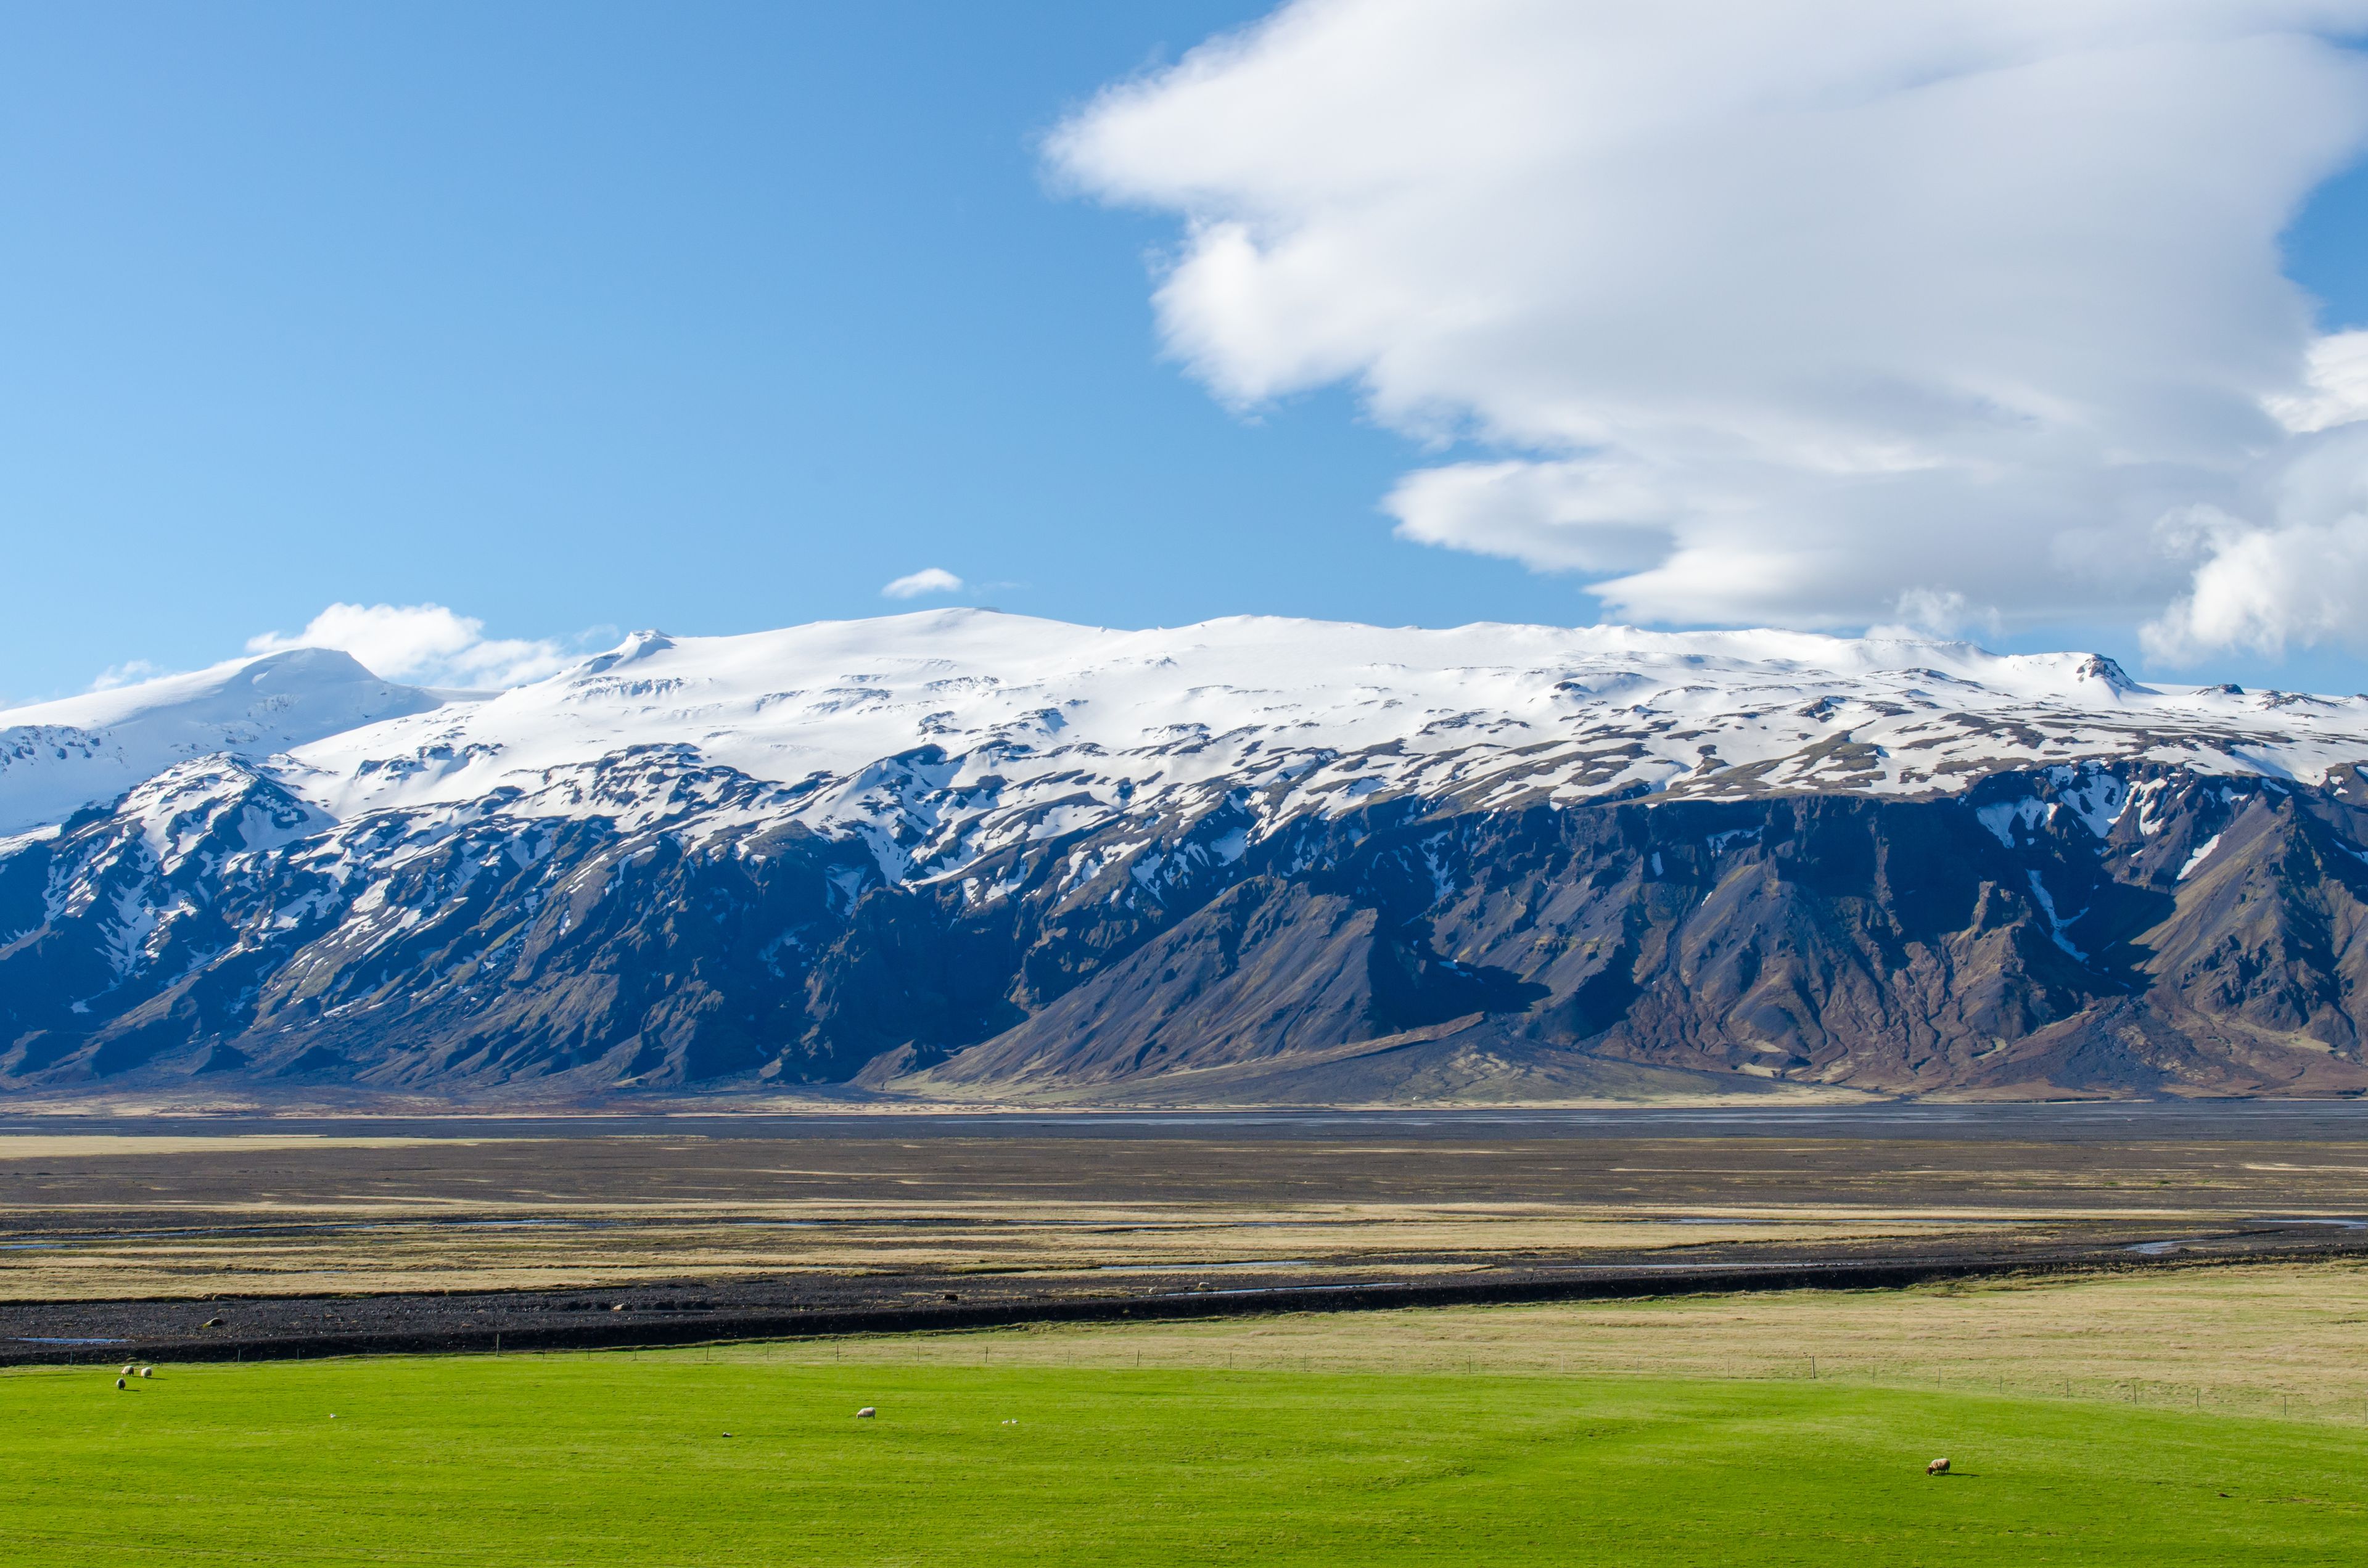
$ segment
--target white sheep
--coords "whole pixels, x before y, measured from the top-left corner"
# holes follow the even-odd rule
[[[120,1376],[116,1381],[115,1385],[119,1391],[128,1389],[128,1382],[126,1378]]]
[[[154,1374],[154,1367],[142,1367],[138,1369],[137,1376],[142,1379],[152,1378]]]
[[[1951,1460],[1945,1457],[1933,1460],[1928,1464],[1926,1473],[1930,1476],[1938,1476],[1947,1474],[1951,1467]]]
[[[866,1406],[859,1409],[856,1413],[857,1418],[873,1418],[876,1415],[876,1407],[871,1406]]]

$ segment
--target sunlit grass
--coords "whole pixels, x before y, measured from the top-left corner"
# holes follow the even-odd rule
[[[1259,1563],[2328,1562],[2368,1553],[2368,1441],[2353,1427],[2169,1412],[2135,1405],[1807,1382],[1413,1372],[801,1362],[750,1351],[399,1359],[175,1368],[118,1392],[111,1369],[17,1370],[0,1377],[0,1558],[14,1563],[174,1562],[765,1564],[1255,1562]],[[1927,1481],[1924,1462],[1945,1453],[1957,1474]],[[1374,1320],[1335,1319],[1344,1335]]]

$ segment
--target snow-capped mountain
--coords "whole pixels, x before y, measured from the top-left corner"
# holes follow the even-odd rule
[[[937,1094],[1110,1091],[1261,1097],[1635,1092],[1782,1078],[1896,1090],[1992,1085],[2366,1085],[2350,995],[2350,892],[2368,868],[2351,823],[2354,764],[2368,759],[2368,699],[2141,685],[2093,655],[1996,655],[1963,643],[1486,625],[1429,631],[1248,618],[1138,632],[959,610],[702,640],[644,634],[544,682],[484,698],[389,685],[342,654],[305,651],[1,715],[0,1083],[212,1072],[386,1085],[633,1084],[851,1077]],[[2203,898],[2229,866],[2311,905],[2230,958],[2211,944],[2265,917],[2251,895]],[[2168,932],[2211,903],[2189,977],[2159,974]]]
[[[384,720],[431,710],[450,696],[383,681],[345,653],[307,648],[228,663],[199,671],[0,712],[0,835],[17,835],[55,824],[85,806],[107,803],[176,763],[218,754],[262,758]]]
[[[477,701],[381,682],[345,653],[303,650],[0,715],[0,831],[22,833],[115,798],[172,763],[219,753],[245,758],[293,794],[339,819],[505,796],[512,811],[566,817],[607,813],[626,803],[581,796],[581,771],[635,748],[665,748],[786,790],[755,809],[868,838],[891,879],[948,873],[1018,833],[1040,836],[1143,809],[1148,795],[1256,791],[1262,823],[1402,795],[1494,808],[1541,798],[1565,804],[1631,795],[1724,800],[1799,790],[1911,796],[1952,792],[1998,769],[2100,758],[2312,780],[2368,753],[2368,698],[2137,685],[2110,661],[2086,654],[1994,655],[1966,643],[1858,641],[1786,632],[1673,633],[1493,625],[1429,631],[1244,617],[1168,631],[1113,631],[971,609],[696,640],[645,633],[554,678]],[[685,813],[692,802],[667,799],[625,808]]]

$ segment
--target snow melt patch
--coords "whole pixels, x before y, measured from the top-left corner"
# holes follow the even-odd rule
[[[2130,801],[2131,790],[2122,778],[2104,769],[2060,767],[2050,770],[2052,779],[2058,785],[2059,798],[2100,840],[2108,837]]]
[[[113,900],[114,918],[104,923],[106,955],[118,978],[127,977],[140,962],[148,938],[160,923],[159,912],[142,897],[143,888],[130,887],[118,890]]]
[[[2165,825],[2164,820],[2157,814],[2157,810],[2168,794],[2168,780],[2158,778],[2133,787],[2130,799],[2137,804],[2139,812],[2137,824],[2141,835],[2150,837],[2160,833]]]
[[[2018,847],[2018,841],[2012,828],[2019,822],[2027,838],[2041,820],[2052,820],[2055,808],[2034,798],[1978,808],[1975,813],[1978,822],[2009,849]]]
[[[2182,882],[2194,873],[2217,846],[2223,836],[2219,834],[2214,834],[2194,851],[2183,865],[2174,880]]]
[[[2048,922],[2053,941],[2061,949],[2083,963],[2088,962],[2088,955],[2068,939],[2066,930],[2088,911],[2084,910],[2067,919],[2059,915],[2055,900],[2045,886],[2038,870],[2032,869],[2026,873],[2035,901]]]

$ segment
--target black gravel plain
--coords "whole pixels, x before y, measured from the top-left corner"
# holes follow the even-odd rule
[[[1889,1289],[1952,1279],[2168,1269],[2214,1264],[2368,1257],[2368,1235],[2291,1222],[2177,1230],[2147,1240],[1970,1247],[1939,1238],[1929,1247],[1829,1249],[1814,1257],[1699,1256],[1680,1263],[1622,1259],[1485,1267],[1412,1279],[1293,1271],[1228,1273],[1221,1285],[1191,1271],[1130,1273],[1123,1286],[1104,1279],[983,1278],[970,1274],[826,1275],[639,1284],[602,1289],[0,1304],[0,1365],[286,1358],[384,1353],[458,1353],[666,1346],[730,1341],[998,1327],[1034,1322],[1127,1321],[1452,1305],[1626,1299],[1728,1291]]]
[[[2014,1272],[2178,1267],[2203,1261],[2326,1258],[2368,1254],[2368,1104],[2347,1101],[1707,1110],[526,1118],[356,1119],[17,1118],[0,1121],[0,1142],[74,1134],[256,1133],[403,1138],[401,1144],[163,1148],[60,1153],[48,1142],[0,1160],[0,1363],[590,1347],[1113,1319],[1805,1288],[1870,1288]],[[1872,1239],[1725,1240],[1694,1246],[1508,1253],[1374,1248],[1291,1268],[1221,1258],[1192,1265],[934,1269],[883,1257],[876,1267],[669,1278],[655,1229],[639,1283],[592,1288],[471,1290],[288,1295],[195,1289],[180,1299],[34,1301],[8,1278],[89,1241],[197,1228],[261,1236],[382,1225],[543,1223],[632,1227],[633,1205],[687,1206],[728,1221],[735,1207],[847,1205],[945,1224],[1085,1204],[1306,1214],[1314,1205],[1509,1204],[1654,1219],[1758,1205],[1802,1211],[1964,1211],[1964,1230],[1940,1221]]]

